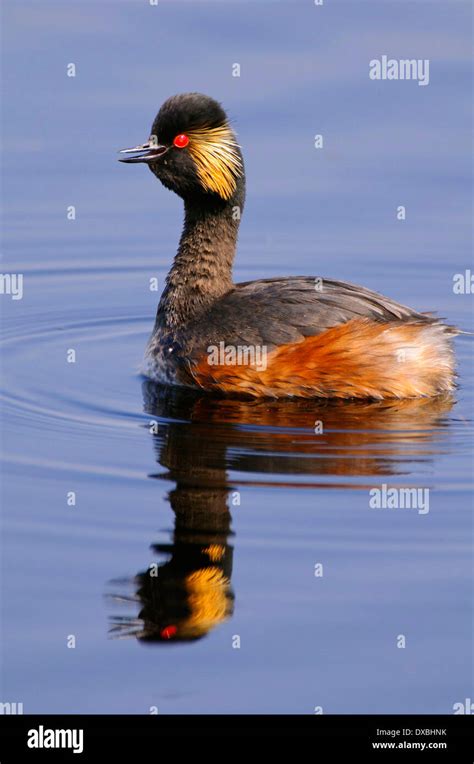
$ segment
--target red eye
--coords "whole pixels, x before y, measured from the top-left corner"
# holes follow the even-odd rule
[[[184,134],[180,134],[175,137],[173,141],[174,146],[178,148],[184,148],[189,144],[189,140],[188,136]]]

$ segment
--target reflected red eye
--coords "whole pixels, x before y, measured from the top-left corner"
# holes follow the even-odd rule
[[[174,146],[178,148],[182,148],[186,147],[189,143],[189,139],[187,135],[183,134],[180,134],[175,137],[173,141]]]
[[[177,627],[174,625],[169,625],[161,630],[161,637],[165,639],[169,639],[176,635],[177,631]]]

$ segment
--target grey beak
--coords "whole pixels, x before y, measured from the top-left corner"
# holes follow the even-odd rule
[[[134,154],[134,156],[123,158],[119,158],[119,161],[126,163],[140,163],[142,162],[147,163],[163,155],[168,151],[168,147],[158,144],[149,142],[132,148],[122,150],[118,153],[125,154]]]

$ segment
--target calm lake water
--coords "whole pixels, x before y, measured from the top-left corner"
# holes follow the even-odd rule
[[[354,2],[316,6],[310,2],[129,2],[8,2],[4,6],[4,228],[2,273],[24,274],[22,300],[1,294],[2,325],[2,702],[22,702],[25,713],[187,713],[342,713],[447,713],[472,694],[472,473],[473,337],[458,337],[459,387],[452,399],[379,403],[282,402],[225,400],[156,386],[140,377],[140,365],[159,295],[148,287],[154,277],[162,288],[181,226],[181,204],[142,167],[118,165],[115,151],[144,141],[159,104],[173,92],[200,90],[221,99],[233,117],[247,162],[248,192],[235,275],[240,280],[288,274],[322,275],[363,284],[421,310],[436,310],[451,323],[473,332],[472,294],[454,294],[452,277],[469,269],[471,256],[470,101],[470,3]],[[369,81],[368,61],[383,55],[431,60],[429,83]],[[429,489],[429,511],[370,508],[370,489],[385,486]],[[324,149],[314,149],[314,134],[324,135]],[[397,220],[397,206],[406,206],[406,221]],[[241,78],[231,77],[234,63],[241,63]],[[65,75],[69,63],[76,64],[76,77]]]

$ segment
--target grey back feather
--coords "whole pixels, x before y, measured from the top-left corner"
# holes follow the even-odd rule
[[[437,320],[433,316],[422,314],[373,291],[350,283],[328,279],[320,280],[305,276],[268,279],[240,283],[218,300],[202,317],[188,325],[177,340],[186,357],[200,358],[209,345],[217,345],[223,341],[227,345],[265,345],[269,351],[278,345],[301,342],[305,337],[318,335],[328,329],[356,318],[367,318],[375,321],[386,322],[409,320],[430,324]]]

